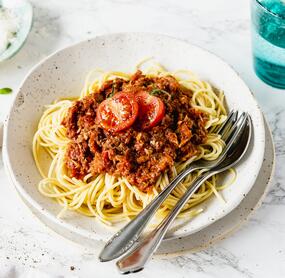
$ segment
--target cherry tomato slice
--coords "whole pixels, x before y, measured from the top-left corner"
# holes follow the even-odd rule
[[[127,93],[117,93],[111,98],[105,100],[98,106],[97,113],[97,120],[104,129],[109,131],[116,132],[129,128],[135,121],[138,114],[138,104],[133,94]]]
[[[159,123],[162,119],[164,117],[165,111],[165,107],[163,102],[159,97],[153,96],[146,92],[140,92],[135,95],[137,101],[139,106],[138,124],[141,129],[145,130],[153,127]]]

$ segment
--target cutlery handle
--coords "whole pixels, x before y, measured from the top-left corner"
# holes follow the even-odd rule
[[[180,173],[160,194],[143,210],[128,224],[124,227],[111,238],[107,243],[101,252],[99,256],[99,260],[103,262],[112,260],[119,257],[130,249],[134,245],[146,226],[157,210],[164,201],[176,186],[190,173],[197,169],[193,166],[190,166],[187,170]]]
[[[126,274],[132,272],[136,272],[142,270],[144,266],[149,259],[155,251],[161,242],[169,227],[173,221],[190,198],[201,185],[210,177],[215,174],[214,170],[209,172],[205,173],[200,176],[196,178],[192,185],[188,189],[169,214],[161,223],[158,227],[143,239],[133,251],[125,256],[116,263],[121,273]]]

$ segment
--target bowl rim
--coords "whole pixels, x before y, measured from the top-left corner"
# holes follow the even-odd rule
[[[11,174],[11,180],[13,184],[23,197],[38,211],[43,214],[56,224],[60,225],[67,229],[77,232],[84,236],[89,238],[91,237],[95,240],[105,242],[102,238],[93,237],[91,232],[58,218],[49,211],[42,207],[36,200],[31,197],[21,184],[17,180],[13,171],[8,151],[8,124],[19,94],[21,89],[30,75],[48,60],[66,50],[98,39],[103,39],[114,36],[144,36],[159,37],[163,39],[170,39],[179,42],[181,42],[213,56],[226,66],[230,68],[232,72],[249,91],[256,105],[259,114],[260,122],[260,130],[262,138],[262,151],[260,154],[261,159],[258,160],[257,171],[257,175],[260,170],[263,161],[265,145],[265,133],[263,116],[260,108],[251,90],[233,67],[222,58],[210,51],[202,47],[196,45],[186,40],[163,34],[144,32],[121,32],[117,33],[110,33],[79,41],[75,43],[61,48],[55,51],[43,59],[29,70],[16,90],[17,92],[7,114],[4,124],[3,153],[3,160],[6,171]],[[182,237],[198,231],[222,218],[230,212],[243,200],[244,197],[235,203],[224,213],[216,217],[214,221],[209,221],[205,224],[200,226],[199,228],[189,232],[183,232]],[[246,193],[247,194],[254,184],[256,178],[254,177]],[[176,238],[181,237],[181,235],[174,235],[167,238]]]

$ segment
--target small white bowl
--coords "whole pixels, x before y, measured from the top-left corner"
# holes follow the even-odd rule
[[[33,20],[33,10],[32,6],[28,1],[24,0],[14,0],[4,1],[0,0],[0,6],[3,5],[3,7],[7,7],[7,8],[12,10],[13,12],[17,17],[19,21],[19,30],[18,30],[14,40],[11,44],[5,51],[0,53],[0,62],[8,59],[12,57],[21,49],[25,42],[31,29]]]
[[[182,223],[178,221],[168,233],[168,237],[177,237],[196,232],[223,217],[235,208],[242,200],[253,186],[262,164],[265,144],[265,132],[262,114],[250,90],[233,69],[226,63],[216,56],[198,47],[177,39],[162,35],[142,33],[124,33],[107,35],[84,41],[59,51],[44,60],[29,73],[21,85],[4,126],[4,139],[3,146],[5,166],[11,174],[11,179],[23,198],[40,213],[44,214],[53,223],[89,239],[105,241],[119,228],[119,224],[109,229],[92,219],[70,211],[62,220],[55,217],[60,210],[59,205],[52,200],[41,195],[36,187],[41,178],[35,165],[32,154],[32,140],[36,127],[45,105],[58,98],[78,95],[83,85],[84,79],[89,70],[95,68],[101,68],[107,70],[133,71],[137,62],[146,57],[152,56],[169,70],[189,69],[195,72],[202,78],[224,91],[229,109],[233,108],[240,111],[248,111],[252,118],[254,128],[253,137],[249,151],[242,163],[237,166],[237,179],[232,185],[221,192],[227,204],[222,204],[214,197],[200,205],[205,208],[204,212],[192,220]]]

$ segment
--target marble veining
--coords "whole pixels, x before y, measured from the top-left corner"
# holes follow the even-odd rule
[[[32,67],[43,58],[55,51],[72,43],[101,34],[113,32],[141,31],[162,33],[184,39],[207,49],[222,57],[234,67],[253,91],[271,127],[276,147],[276,171],[271,189],[260,208],[247,223],[235,234],[204,251],[193,254],[186,253],[177,257],[154,257],[144,271],[133,275],[137,277],[193,277],[197,278],[234,277],[285,278],[285,219],[284,215],[285,195],[285,145],[285,91],[274,89],[264,84],[254,75],[251,64],[249,4],[247,0],[228,0],[202,1],[186,0],[177,1],[171,0],[99,0],[95,1],[89,0],[78,1],[74,0],[50,1],[32,0],[35,18],[33,28],[23,49],[12,59],[0,64],[0,87],[10,87],[16,90],[23,78]],[[30,277],[120,277],[113,263],[100,263],[97,259],[99,250],[83,247],[64,239],[43,225],[22,202],[14,189],[9,182],[0,159],[0,278]],[[0,96],[0,120],[3,121],[13,99],[14,95]]]
[[[285,176],[285,172],[283,167],[277,167],[280,165],[284,165],[285,161],[285,144],[284,146],[285,138],[285,126],[284,122],[285,116],[285,111],[283,106],[277,105],[273,112],[268,112],[269,115],[268,118],[271,128],[275,144],[276,158],[276,165],[277,165],[274,178],[274,185],[265,199],[264,203],[267,205],[285,205],[285,187],[284,182]]]
[[[207,272],[207,268],[211,268],[216,267],[221,269],[228,268],[237,273],[235,274],[240,274],[244,277],[250,278],[254,276],[247,268],[242,266],[239,262],[239,258],[228,250],[223,248],[208,248],[210,249],[200,252],[199,252],[190,256],[189,255],[185,256],[179,256],[170,260],[170,262],[176,266],[198,272],[203,272],[203,273]]]

